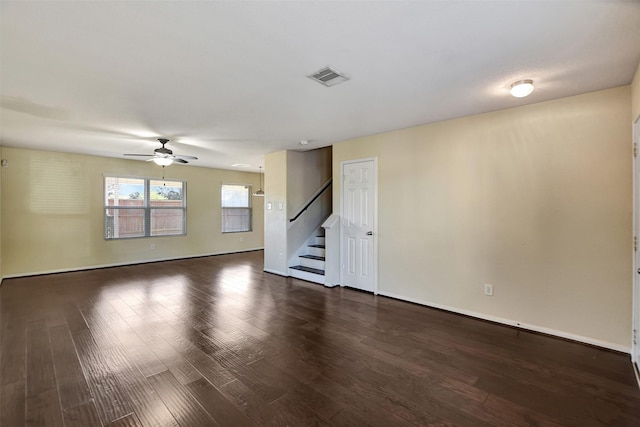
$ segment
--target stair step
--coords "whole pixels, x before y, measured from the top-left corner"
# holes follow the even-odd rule
[[[307,255],[309,255],[321,257],[325,257],[326,250],[324,246],[322,245],[311,245],[307,247]]]
[[[297,266],[293,266],[289,268],[293,269],[303,271],[324,276],[325,272],[324,270],[308,267],[299,265]]]
[[[299,265],[310,268],[321,270],[325,270],[325,263],[324,250],[322,249],[314,248],[310,250],[314,251],[304,255],[298,255]],[[315,251],[318,251],[322,253],[316,253]]]
[[[301,255],[299,256],[300,258],[313,259],[311,260],[325,261],[325,257],[315,255],[307,254],[305,255]]]

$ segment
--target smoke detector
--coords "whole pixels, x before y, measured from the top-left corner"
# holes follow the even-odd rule
[[[324,68],[312,74],[307,76],[311,79],[317,81],[325,86],[330,87],[348,80],[348,77],[338,71],[327,66]]]

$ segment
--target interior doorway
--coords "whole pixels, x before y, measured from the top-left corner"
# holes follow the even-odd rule
[[[347,286],[366,291],[377,293],[377,238],[376,234],[377,206],[377,163],[375,159],[358,160],[342,162],[341,238],[341,284]]]

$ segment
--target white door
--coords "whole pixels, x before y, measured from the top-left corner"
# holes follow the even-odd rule
[[[341,248],[341,285],[377,293],[376,283],[377,263],[375,226],[376,206],[376,160],[342,162]]]
[[[637,248],[634,257],[634,269],[635,271],[633,283],[633,325],[632,348],[632,359],[640,370],[640,234],[640,139],[640,116],[634,124],[633,131],[634,150],[637,154],[634,158],[634,235],[637,242],[633,245]]]

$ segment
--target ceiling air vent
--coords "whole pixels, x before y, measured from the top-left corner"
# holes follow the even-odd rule
[[[330,87],[349,79],[343,74],[329,67],[326,67],[308,76],[306,76],[324,85]]]

